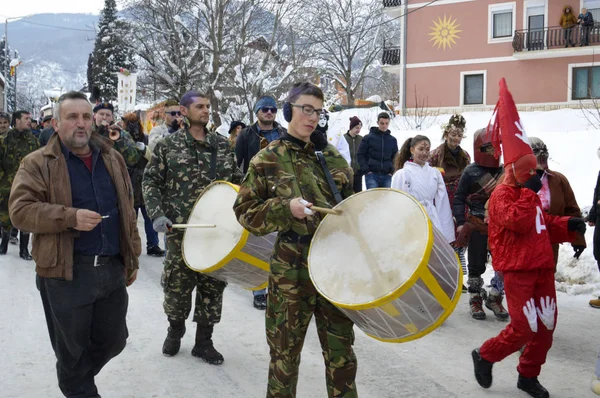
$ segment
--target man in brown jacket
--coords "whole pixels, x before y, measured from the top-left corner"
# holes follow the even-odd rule
[[[14,180],[9,201],[9,211],[13,225],[20,230],[35,233],[32,255],[36,263],[36,283],[41,296],[50,338],[57,360],[57,372],[60,390],[67,397],[99,397],[94,378],[106,363],[124,349],[128,334],[125,320],[128,304],[127,286],[135,281],[141,247],[133,204],[132,187],[124,160],[112,146],[111,141],[92,131],[92,107],[84,94],[70,91],[59,98],[53,125],[58,134],[53,136],[45,147],[30,154],[23,160]]]
[[[537,172],[541,179],[542,183],[542,187],[538,193],[542,204],[543,210],[552,215],[561,216],[581,217],[581,212],[567,178],[563,174],[549,169],[548,164],[549,152],[544,142],[540,139],[536,137],[529,137],[530,143],[534,154],[537,160]],[[571,243],[574,251],[574,257],[578,259],[586,247],[585,237],[579,234],[577,238]],[[559,248],[559,244],[553,244],[554,257],[555,263],[555,272],[558,258]]]

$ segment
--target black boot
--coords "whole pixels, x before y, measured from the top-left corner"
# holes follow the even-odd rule
[[[151,256],[160,257],[164,257],[165,255],[165,251],[161,249],[158,245],[147,248],[147,254]]]
[[[7,250],[10,238],[10,233],[4,227],[2,230],[2,237],[0,245],[0,255],[5,255],[7,252]]]
[[[30,261],[32,260],[32,256],[30,254],[28,250],[28,246],[30,238],[30,234],[21,232],[20,235],[20,257],[25,260]]]
[[[472,356],[474,364],[474,373],[477,381],[480,386],[487,389],[492,386],[492,373],[493,363],[490,362],[482,358],[479,353],[479,349],[472,350]]]
[[[549,398],[549,392],[541,385],[536,377],[530,378],[526,378],[520,375],[519,374],[517,386],[520,390],[527,392],[531,397],[538,398]]]
[[[214,326],[209,326],[197,324],[196,341],[191,353],[194,356],[202,359],[206,362],[213,365],[221,365],[224,361],[223,356],[213,347],[212,336]]]
[[[19,231],[15,228],[11,228],[10,233],[10,243],[16,245],[19,241],[18,237]]]
[[[185,325],[185,321],[177,321],[169,320],[170,325],[168,329],[168,333],[163,345],[162,351],[164,355],[169,357],[174,356],[179,352],[181,344],[181,339],[184,335],[186,330]]]
[[[264,294],[260,294],[262,295],[258,295],[254,296],[253,300],[253,304],[254,308],[261,310],[265,310],[266,308],[266,295]]]

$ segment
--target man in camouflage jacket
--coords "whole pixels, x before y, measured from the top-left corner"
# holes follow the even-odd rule
[[[13,113],[12,122],[13,128],[0,137],[0,221],[2,228],[2,239],[0,243],[0,254],[6,254],[10,237],[10,232],[12,225],[9,215],[8,206],[9,197],[14,178],[22,160],[29,154],[40,147],[39,142],[30,131],[31,123],[31,117],[29,113],[25,111],[18,111]],[[20,238],[20,257],[26,260],[33,260],[28,249],[30,233],[21,231]]]
[[[119,152],[124,159],[128,168],[135,166],[144,155],[146,147],[143,143],[136,143],[128,132],[119,128],[113,124],[114,120],[114,108],[112,104],[108,103],[100,103],[94,107],[94,122],[93,131],[107,138],[111,138],[114,144],[113,148]],[[118,138],[115,141],[111,136],[111,129]]]
[[[190,313],[192,292],[196,287],[196,298],[193,321],[197,323],[196,342],[191,354],[213,364],[222,364],[223,356],[213,347],[212,338],[213,327],[220,321],[223,293],[226,283],[215,279],[210,276],[196,272],[187,267],[182,256],[183,230],[171,230],[173,223],[186,223],[196,201],[203,190],[214,180],[222,180],[238,183],[242,180],[242,173],[235,163],[234,154],[227,139],[215,133],[210,133],[206,128],[209,116],[209,100],[202,94],[193,90],[185,94],[181,100],[181,110],[191,126],[180,130],[157,142],[154,148],[152,158],[145,171],[142,188],[148,214],[152,220],[156,231],[167,233],[167,251],[162,278],[162,283],[164,290],[164,309],[169,322],[168,334],[163,346],[163,355],[172,356],[178,353],[181,339],[185,332],[185,321]],[[215,175],[211,178],[212,152],[216,150]]]
[[[317,292],[309,277],[307,258],[311,239],[322,219],[321,215],[310,210],[311,205],[332,208],[336,202],[323,170],[315,154],[316,134],[312,134],[316,128],[323,105],[323,92],[311,83],[300,83],[293,86],[284,109],[284,115],[289,122],[288,132],[261,151],[253,158],[234,205],[235,212],[241,225],[256,236],[279,232],[270,264],[269,290],[266,313],[266,333],[271,356],[267,397],[295,397],[301,350],[310,320],[314,314],[325,361],[328,397],[357,397],[355,382],[357,363],[352,347],[354,341],[353,322]],[[321,149],[338,190],[344,198],[352,195],[352,170],[336,149],[325,141],[316,148]]]

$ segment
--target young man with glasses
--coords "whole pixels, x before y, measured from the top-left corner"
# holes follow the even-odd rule
[[[278,110],[275,99],[270,96],[264,96],[259,98],[254,107],[254,111],[258,119],[256,123],[243,129],[236,139],[235,151],[238,167],[241,167],[245,174],[248,169],[250,161],[261,149],[266,147],[271,142],[281,137],[286,130],[277,123],[275,119]],[[254,298],[253,303],[254,307],[263,311],[266,307],[266,290],[253,291]]]
[[[177,131],[181,128],[181,124],[182,118],[180,108],[179,101],[174,99],[170,99],[164,102],[164,123],[154,127],[149,134],[148,140],[149,144],[148,145],[151,151],[153,151],[154,147],[158,141]]]
[[[317,292],[309,277],[307,262],[309,248],[313,235],[324,216],[311,210],[312,205],[331,208],[337,203],[325,174],[314,150],[321,150],[333,180],[343,199],[353,194],[353,173],[347,162],[331,144],[321,145],[314,135],[323,109],[324,96],[321,89],[310,83],[300,83],[293,85],[283,109],[284,118],[289,122],[288,131],[253,158],[233,208],[239,221],[251,233],[260,236],[276,232],[278,236],[270,263],[269,291],[266,314],[266,334],[271,356],[267,392],[267,397],[296,397],[301,350],[310,321],[314,314],[325,361],[328,397],[357,398],[355,381],[357,362],[352,346],[354,341],[353,322]]]

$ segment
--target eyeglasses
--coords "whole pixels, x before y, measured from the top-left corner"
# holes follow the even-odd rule
[[[322,109],[316,109],[313,107],[309,105],[305,105],[291,104],[291,106],[299,108],[301,108],[303,113],[308,116],[312,116],[316,111],[319,115],[323,115],[327,112]]]
[[[180,116],[181,114],[181,112],[179,111],[170,111],[172,112],[167,112],[167,114],[169,114],[173,117]]]
[[[261,107],[260,110],[264,113],[270,113],[274,114],[277,113],[277,108],[275,107]]]

